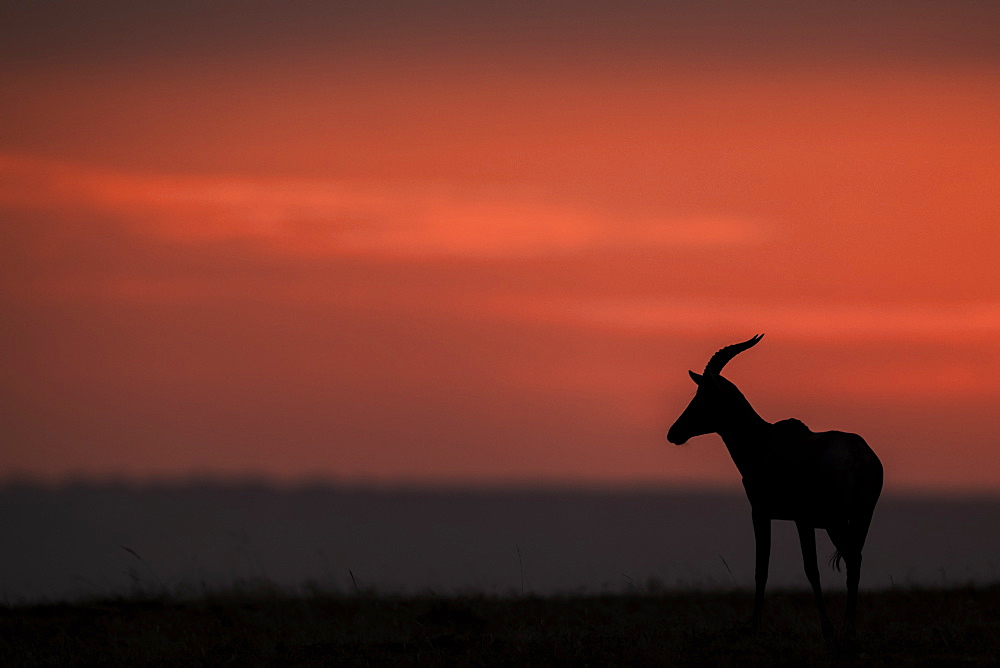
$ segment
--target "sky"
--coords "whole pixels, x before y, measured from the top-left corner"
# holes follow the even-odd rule
[[[0,11],[0,479],[178,479],[192,476],[410,483],[738,486],[738,473],[715,435],[670,446],[665,432],[694,393],[687,369],[701,370],[714,350],[764,331],[763,342],[725,370],[766,420],[798,417],[814,428],[862,433],[886,465],[886,490],[976,495],[999,490],[1000,202],[1000,151],[1000,8],[989,2],[756,3],[174,2],[5,2]]]

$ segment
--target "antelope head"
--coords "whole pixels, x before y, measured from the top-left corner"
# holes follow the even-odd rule
[[[711,358],[702,375],[689,370],[690,376],[697,386],[697,391],[689,404],[668,431],[667,441],[679,445],[683,444],[693,437],[706,434],[718,432],[735,410],[747,404],[746,400],[735,385],[720,375],[724,366],[738,354],[756,345],[764,335],[760,334],[744,342],[727,346],[716,352]]]

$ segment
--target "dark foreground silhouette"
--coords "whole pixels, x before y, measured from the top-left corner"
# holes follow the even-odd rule
[[[209,594],[195,600],[173,599],[103,600],[87,604],[0,608],[0,653],[6,666],[65,665],[410,665],[439,666],[474,665],[811,665],[920,665],[991,665],[1000,658],[1000,636],[997,632],[1000,587],[941,590],[906,589],[865,594],[865,624],[858,638],[824,642],[811,619],[812,597],[808,592],[772,592],[768,630],[754,634],[743,623],[753,603],[752,592],[688,593],[652,592],[623,595],[539,598],[529,597],[381,597],[368,594],[335,596],[321,593],[298,597],[265,590]],[[843,593],[830,596],[833,607],[845,605]]]
[[[668,441],[681,445],[694,436],[716,433],[722,438],[741,475],[751,507],[756,546],[755,597],[752,626],[759,629],[770,556],[771,520],[794,520],[798,531],[805,570],[816,600],[824,636],[832,637],[833,629],[822,594],[817,564],[815,528],[825,529],[837,550],[831,562],[838,570],[841,559],[846,563],[847,581],[846,625],[849,634],[856,628],[857,597],[863,547],[884,480],[881,462],[860,435],[837,431],[813,432],[798,420],[790,419],[771,424],[760,417],[736,386],[720,375],[724,366],[737,355],[759,343],[763,334],[724,348],[713,354],[702,375],[688,372],[698,387],[696,395],[668,432]]]

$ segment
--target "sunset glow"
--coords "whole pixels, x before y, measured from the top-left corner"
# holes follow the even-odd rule
[[[72,9],[23,4],[0,20],[0,197],[2,344],[0,477],[141,479],[194,475],[366,481],[738,485],[735,469],[714,435],[677,449],[663,435],[694,392],[686,370],[700,370],[715,349],[764,331],[768,337],[725,371],[766,419],[796,416],[815,428],[862,433],[886,464],[888,489],[986,493],[1000,488],[1000,262],[1000,93],[996,11],[975,3],[917,11],[833,5],[792,16],[763,8],[752,16],[732,2],[711,9],[578,6],[521,14],[499,5],[320,10],[298,3],[257,3],[240,18],[186,3],[171,17],[157,9],[98,9],[84,28]]]

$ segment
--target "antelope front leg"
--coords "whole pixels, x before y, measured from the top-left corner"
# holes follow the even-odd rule
[[[814,528],[803,523],[796,522],[803,559],[804,567],[807,578],[812,588],[819,609],[822,632],[827,639],[831,638],[833,634],[833,628],[827,612],[822,593],[817,562],[815,532]]]
[[[755,632],[759,631],[763,605],[764,595],[768,574],[771,538],[771,524],[770,519],[754,512],[753,517],[753,525],[755,537],[756,552],[755,575],[755,592],[754,609],[752,621],[752,627]]]

